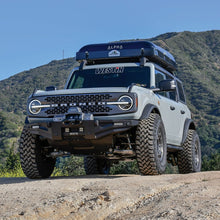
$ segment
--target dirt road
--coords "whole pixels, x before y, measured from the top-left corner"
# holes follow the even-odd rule
[[[44,180],[30,180],[26,178],[0,178],[0,219],[60,219],[143,219],[216,219],[220,219],[220,171],[214,172],[205,172],[183,175],[142,176],[136,175],[92,176],[68,177],[57,177]]]

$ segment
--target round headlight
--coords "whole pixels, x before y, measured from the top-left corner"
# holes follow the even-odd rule
[[[38,114],[41,110],[41,102],[38,100],[34,100],[30,102],[29,107],[29,111],[33,114]]]
[[[121,102],[121,104],[119,104],[119,108],[123,110],[130,110],[132,108],[133,104],[133,99],[129,96],[125,96],[127,95],[120,97],[118,101],[119,102]]]

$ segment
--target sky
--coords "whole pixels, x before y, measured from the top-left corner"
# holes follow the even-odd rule
[[[59,60],[65,58],[74,57],[76,52],[84,45],[92,43],[102,43],[119,40],[128,39],[136,39],[151,38],[169,32],[178,32],[187,31],[198,32],[212,30],[220,30],[220,0],[186,0],[182,1],[174,0],[112,0],[110,1],[102,0],[19,0],[0,0],[0,81],[20,72],[34,68],[48,63],[53,60]]]

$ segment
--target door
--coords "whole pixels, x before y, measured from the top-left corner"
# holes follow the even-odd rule
[[[170,92],[160,92],[156,94],[158,98],[158,104],[163,122],[165,127],[167,142],[168,144],[180,146],[182,139],[183,128],[187,111],[184,107],[183,103],[179,102],[179,94],[177,90]],[[161,80],[173,78],[171,79],[175,78],[170,75],[168,75],[156,69],[155,74],[155,84],[158,88],[158,84]]]

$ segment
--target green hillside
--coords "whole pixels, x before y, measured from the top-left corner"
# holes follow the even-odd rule
[[[184,83],[187,96],[188,104],[193,114],[193,117],[196,122],[202,145],[202,150],[203,154],[211,155],[211,153],[220,148],[220,85],[220,31],[209,31],[196,33],[191,32],[171,33],[167,33],[148,40],[150,40],[170,51],[176,59],[178,64],[178,70],[176,74]],[[46,65],[22,72],[0,82],[0,163],[2,162],[9,151],[9,148],[17,145],[15,141],[21,131],[23,121],[25,117],[27,97],[33,92],[34,88],[43,89],[47,86],[54,85],[58,88],[63,88],[66,80],[70,72],[76,64],[74,58],[71,58],[57,61],[53,61]]]

